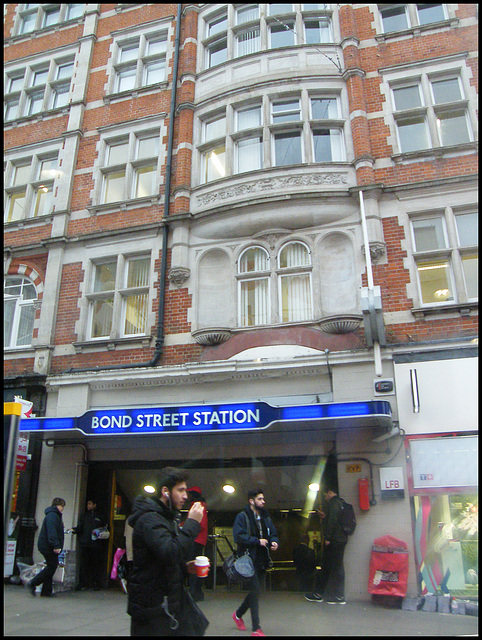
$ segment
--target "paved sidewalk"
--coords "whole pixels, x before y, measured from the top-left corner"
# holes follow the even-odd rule
[[[422,612],[413,612],[376,606],[370,602],[349,602],[344,606],[332,606],[322,603],[307,602],[301,593],[271,592],[262,595],[260,606],[261,625],[265,633],[271,636],[478,636],[478,617]],[[31,596],[25,587],[7,584],[4,588],[4,636],[130,636],[130,618],[126,613],[127,597],[120,591],[113,589],[94,592],[64,592],[51,599]],[[223,636],[250,637],[250,616],[244,617],[249,632],[238,632],[230,617],[242,599],[243,593],[239,591],[228,591],[221,585],[216,592],[206,591],[206,598],[200,605],[210,622],[206,636]]]

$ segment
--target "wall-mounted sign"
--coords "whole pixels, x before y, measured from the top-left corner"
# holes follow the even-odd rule
[[[361,463],[352,463],[346,465],[346,473],[361,473],[362,469],[362,467]]]
[[[404,484],[403,471],[402,467],[382,467],[380,470],[380,485],[382,497],[404,497]]]
[[[55,431],[78,430],[88,436],[130,434],[148,434],[198,432],[219,432],[243,430],[264,429],[273,423],[291,421],[295,422],[314,421],[319,422],[321,428],[346,425],[355,427],[370,426],[392,426],[391,407],[388,401],[355,402],[274,407],[264,402],[258,402],[212,405],[201,405],[176,407],[136,408],[89,411],[80,417],[24,419],[20,423],[20,431]]]

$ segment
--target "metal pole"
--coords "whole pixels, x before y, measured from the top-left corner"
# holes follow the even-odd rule
[[[13,484],[15,469],[19,426],[22,407],[21,403],[12,402],[8,402],[4,404],[4,439],[7,432],[8,434],[8,441],[4,454],[4,552],[4,560],[5,558],[6,548],[8,536],[8,527],[10,516],[10,509],[12,497]]]

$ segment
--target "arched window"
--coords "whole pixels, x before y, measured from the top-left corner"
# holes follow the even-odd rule
[[[311,255],[307,247],[300,242],[290,242],[282,247],[279,253],[278,260],[279,290],[279,309],[281,321],[286,322],[312,320],[312,310],[311,263]]]
[[[251,247],[242,254],[239,260],[238,267],[239,289],[239,322],[240,326],[250,326],[266,324],[270,322],[269,285],[270,273],[269,256],[266,250],[260,247]]]
[[[14,276],[6,276],[4,284],[4,348],[12,348],[30,345],[32,341],[35,312],[34,304],[37,297],[37,292],[33,283],[27,278],[23,276],[18,275]]]

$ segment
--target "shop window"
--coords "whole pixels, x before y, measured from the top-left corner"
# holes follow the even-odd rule
[[[4,283],[4,349],[28,346],[32,343],[35,313],[35,302],[37,299],[37,292],[35,286],[28,278],[21,276],[6,276]]]
[[[96,339],[122,337],[146,334],[147,328],[150,270],[150,256],[141,256],[127,257],[122,255],[108,260],[93,264],[92,282],[91,291],[87,296],[89,303],[89,338]]]

